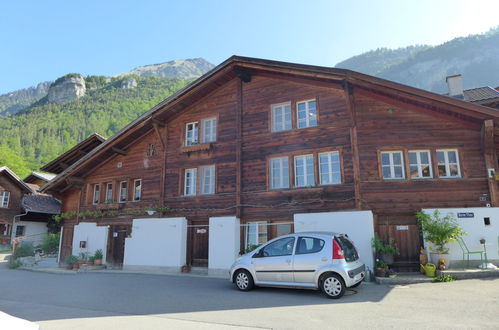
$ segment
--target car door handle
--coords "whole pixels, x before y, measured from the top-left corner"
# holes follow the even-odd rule
[[[321,260],[325,262],[328,261],[328,258],[324,257],[323,256]]]

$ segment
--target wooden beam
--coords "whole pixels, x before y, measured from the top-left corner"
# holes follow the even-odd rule
[[[243,82],[241,79],[237,84],[237,97],[236,120],[236,217],[241,219],[242,211],[241,207],[242,175],[242,163],[241,159],[242,145],[242,125],[243,99]]]
[[[165,125],[161,126],[156,122],[153,121],[153,127],[155,132],[157,136],[160,141],[161,145],[164,151],[166,149],[166,145],[161,133],[160,128],[161,127],[165,127],[163,126]]]
[[[127,155],[128,153],[127,151],[120,149],[116,147],[112,147],[111,150],[115,153],[117,153],[123,155]]]
[[[482,148],[483,148],[486,167],[485,169],[487,174],[489,191],[490,197],[490,202],[493,207],[499,206],[499,189],[494,175],[489,174],[489,170],[493,170],[496,174],[498,171],[498,165],[495,145],[494,138],[494,119],[484,120],[482,131]]]
[[[152,118],[152,121],[153,125],[156,125],[162,128],[165,127],[165,123],[162,121],[156,118]]]

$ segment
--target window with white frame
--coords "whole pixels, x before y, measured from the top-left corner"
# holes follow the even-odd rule
[[[440,150],[436,150],[437,154],[438,164],[439,178],[457,178],[461,176],[459,163],[458,152],[456,149],[442,149]]]
[[[96,184],[94,185],[93,194],[93,201],[92,199],[93,204],[98,204],[100,200],[100,184]]]
[[[198,136],[198,122],[191,122],[193,123],[188,123],[186,124],[186,128],[185,145],[188,146],[198,144],[199,141]]]
[[[419,179],[432,178],[433,176],[432,171],[430,151],[428,150],[410,150],[408,153],[409,157],[410,177],[412,179]]]
[[[271,189],[280,189],[289,188],[289,170],[288,157],[279,157],[275,158],[270,158],[270,185]]]
[[[294,158],[295,176],[295,187],[302,187],[311,186],[315,185],[314,162],[314,158],[312,154],[309,155],[297,156]]]
[[[3,191],[1,192],[0,193],[0,208],[7,208],[9,203],[10,193],[9,191]]]
[[[297,102],[297,128],[304,128],[308,127],[317,126],[317,119],[316,100],[309,100],[307,101]]]
[[[106,186],[106,202],[110,202],[113,201],[113,184],[111,183],[107,183]]]
[[[260,245],[267,242],[268,238],[268,230],[266,221],[261,221],[257,222],[248,222],[246,226],[246,245],[245,243],[246,248],[257,245]]]
[[[141,179],[137,179],[135,180],[134,181],[134,189],[133,200],[135,201],[139,201],[141,198],[142,183]]]
[[[215,168],[214,164],[209,166],[201,166],[200,169],[200,194],[214,194],[215,192]]]
[[[125,202],[127,199],[127,181],[123,181],[121,182],[120,183],[120,187],[119,202]]]
[[[272,122],[272,131],[275,132],[289,130],[292,128],[292,119],[291,104],[289,101],[288,103],[276,104],[271,106]]]
[[[216,140],[217,122],[216,118],[207,118],[209,119],[204,119],[203,118],[201,127],[202,129],[202,135],[201,142],[204,143],[215,142]]]
[[[320,185],[341,184],[342,179],[341,176],[341,169],[339,151],[332,151],[332,152],[319,153],[319,171]]]
[[[198,169],[195,168],[191,169],[186,169],[185,171],[184,184],[184,195],[187,196],[192,196],[196,195],[196,186],[197,174],[197,170]]]
[[[382,172],[383,179],[401,179],[405,178],[405,175],[403,159],[403,155],[402,151],[388,151],[384,152],[381,152]]]

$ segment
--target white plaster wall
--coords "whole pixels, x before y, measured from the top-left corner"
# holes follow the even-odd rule
[[[463,240],[470,251],[483,251],[484,247],[479,241],[482,237],[486,239],[487,256],[489,260],[493,260],[497,267],[499,265],[499,208],[445,208],[439,209],[442,217],[452,212],[463,230],[469,234],[463,236]],[[462,250],[457,242],[452,242],[446,245],[449,249],[449,258],[451,262],[451,266],[456,264],[463,259]],[[474,218],[458,218],[458,213],[474,213]],[[490,225],[484,225],[484,217],[490,217]],[[435,209],[423,209],[424,212],[432,215]],[[480,259],[479,255],[471,255],[470,260]],[[428,248],[431,244],[425,241],[425,246],[428,252]]]
[[[74,226],[73,242],[72,247],[72,254],[77,256],[81,253],[87,253],[89,256],[94,255],[96,250],[101,249],[103,252],[103,263],[107,262],[106,261],[107,242],[108,234],[108,226],[97,226],[97,224],[92,222],[83,222]],[[86,241],[87,245],[85,249],[80,249],[80,241]]]
[[[145,219],[134,219],[133,223],[131,237],[125,239],[125,248],[123,269],[128,269],[149,267],[170,269],[171,270],[179,270],[186,262],[187,234],[187,220],[184,218],[149,218]]]
[[[235,217],[213,217],[209,219],[209,245],[208,268],[208,273],[222,275],[226,274],[237,257],[240,249],[240,220]]]
[[[296,233],[308,231],[326,231],[347,234],[349,238],[353,241],[358,251],[360,258],[370,270],[374,270],[374,253],[372,247],[372,239],[374,235],[373,215],[371,211],[348,211],[344,212],[332,212],[316,213],[294,214],[294,228]]]
[[[23,242],[32,242],[35,246],[39,244],[43,241],[44,234],[48,233],[47,228],[47,222],[19,221],[16,221],[14,231],[15,234],[17,226],[25,226],[25,231],[24,236],[28,237]]]

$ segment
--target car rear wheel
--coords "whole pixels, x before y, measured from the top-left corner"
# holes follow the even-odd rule
[[[343,280],[339,274],[330,273],[323,276],[322,278],[320,287],[325,296],[332,299],[339,299],[344,295],[345,291],[345,285]]]
[[[248,271],[244,270],[239,270],[236,272],[235,279],[235,283],[238,289],[242,291],[248,291],[254,288],[254,283],[253,279],[251,275]]]

